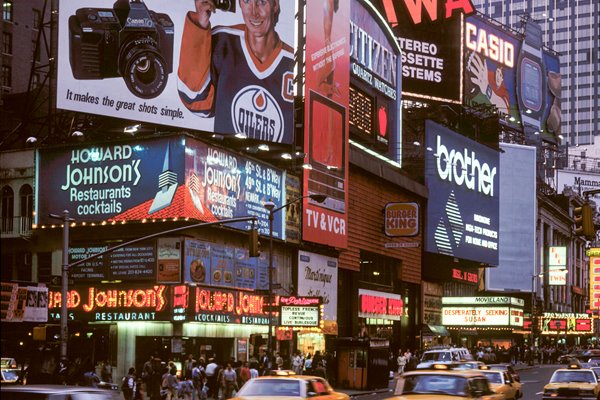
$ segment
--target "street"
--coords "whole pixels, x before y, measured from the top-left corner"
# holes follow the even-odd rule
[[[522,400],[537,400],[541,399],[544,385],[548,383],[552,374],[556,369],[565,367],[562,365],[557,364],[551,365],[536,365],[532,367],[528,367],[521,364],[518,371],[520,376],[523,389],[523,395]],[[389,391],[365,394],[355,395],[352,396],[353,399],[367,400],[373,400],[386,399],[394,396],[393,391],[395,381],[390,381]]]

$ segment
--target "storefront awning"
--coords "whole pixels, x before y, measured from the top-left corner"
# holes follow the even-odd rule
[[[424,330],[423,334],[427,333],[427,330],[431,332],[431,334],[433,334],[439,336],[450,336],[449,332],[447,330],[444,326],[440,325],[431,325],[427,324],[423,326]]]

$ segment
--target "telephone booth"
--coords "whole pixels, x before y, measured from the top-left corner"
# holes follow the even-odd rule
[[[385,339],[371,338],[338,338],[336,341],[336,348],[338,364],[338,384],[345,389],[368,390],[388,387],[389,381],[389,369],[388,365],[389,355],[389,340]]]

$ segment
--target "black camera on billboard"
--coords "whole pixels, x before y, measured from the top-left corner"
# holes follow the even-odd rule
[[[216,0],[214,1],[216,9],[222,10],[223,11],[236,13],[236,1],[238,0]]]
[[[149,10],[141,0],[116,0],[112,9],[88,8],[80,8],[69,19],[70,61],[73,74],[76,79],[101,79],[121,76],[132,93],[138,97],[147,99],[159,96],[167,85],[168,76],[173,69],[174,24],[168,15]]]

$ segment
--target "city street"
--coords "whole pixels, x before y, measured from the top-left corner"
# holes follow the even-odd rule
[[[533,367],[520,367],[519,372],[523,389],[523,395],[522,400],[530,400],[541,399],[544,385],[547,384],[552,374],[556,369],[564,367],[563,365],[536,365]],[[350,394],[353,399],[372,400],[386,399],[394,396],[393,391],[395,381],[390,381],[389,391],[365,394]]]

